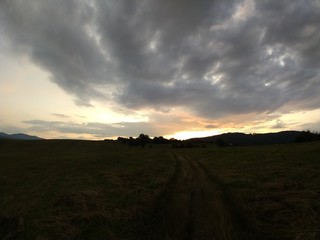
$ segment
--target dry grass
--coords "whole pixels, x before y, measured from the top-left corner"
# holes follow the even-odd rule
[[[0,193],[0,216],[9,223],[10,219],[23,219],[24,225],[24,231],[19,232],[19,236],[34,239],[135,239],[136,229],[141,228],[145,217],[144,215],[151,206],[158,194],[166,184],[174,169],[174,161],[167,152],[162,149],[151,149],[131,148],[112,142],[60,141],[41,141],[37,142],[0,142],[0,180],[1,184]],[[18,231],[11,226],[0,228],[0,239]]]
[[[183,153],[198,159],[207,170],[216,180],[230,197],[238,209],[240,209],[249,224],[261,234],[261,238],[268,239],[309,239],[311,240],[320,239],[320,147],[320,143],[311,143],[307,144],[299,144],[253,147],[219,148],[215,148],[187,151]]]
[[[0,143],[0,239],[89,239],[213,239],[302,239],[311,240],[320,239],[320,143],[272,146],[219,148],[214,146],[200,149],[172,149],[165,146],[149,148],[132,148],[113,142],[63,141],[10,141]]]

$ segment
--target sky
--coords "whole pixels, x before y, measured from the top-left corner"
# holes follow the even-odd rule
[[[320,131],[320,0],[314,0],[111,0],[0,0],[0,132],[13,133],[21,132],[47,138],[103,139],[121,136],[137,136],[142,133],[152,136],[174,137],[180,139],[213,135],[226,132],[258,133],[291,130],[307,130]]]

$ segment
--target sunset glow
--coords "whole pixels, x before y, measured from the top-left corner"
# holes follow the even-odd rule
[[[94,139],[115,138],[119,136],[138,136],[141,132],[152,136],[163,136],[181,139],[214,135],[226,132],[274,132],[286,130],[320,130],[320,70],[317,64],[320,59],[317,41],[320,35],[320,5],[315,1],[257,1],[253,0],[231,1],[192,1],[184,4],[180,0],[170,1],[117,1],[42,1],[38,0],[24,1],[5,1],[0,1],[0,132],[13,133],[21,132],[47,138],[67,138]]]

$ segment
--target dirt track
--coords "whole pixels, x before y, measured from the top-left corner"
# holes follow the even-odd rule
[[[239,225],[230,207],[225,199],[224,194],[218,185],[212,181],[203,166],[195,160],[181,155],[173,154],[177,162],[175,172],[171,182],[165,190],[157,203],[153,218],[153,224],[150,239],[195,239],[199,240],[212,239],[243,239],[240,235]]]

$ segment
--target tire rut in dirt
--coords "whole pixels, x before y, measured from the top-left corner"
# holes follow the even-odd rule
[[[255,240],[257,239],[264,240],[271,239],[259,231],[257,226],[256,226],[254,221],[250,220],[246,215],[234,196],[231,192],[225,189],[224,185],[216,176],[212,175],[205,165],[197,160],[194,160],[198,166],[206,176],[209,181],[217,188],[220,194],[220,198],[224,205],[224,209],[228,209],[229,214],[232,219],[233,224],[233,228],[235,231],[233,239],[238,239]]]
[[[148,239],[201,239],[205,240],[208,239],[212,240],[217,239],[241,239],[239,232],[238,225],[232,215],[231,209],[224,201],[223,193],[219,187],[213,182],[209,178],[197,161],[177,154],[173,154],[177,162],[174,175],[167,187],[162,193],[155,205],[154,211],[149,223],[150,227],[148,231]]]
[[[150,228],[148,231],[148,239],[192,239],[188,237],[192,234],[192,218],[190,218],[191,188],[190,189],[191,173],[190,165],[185,164],[185,162],[176,157],[176,166],[175,171],[171,180],[156,202],[149,224],[150,224]]]

